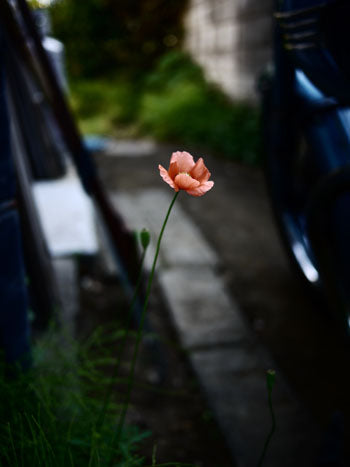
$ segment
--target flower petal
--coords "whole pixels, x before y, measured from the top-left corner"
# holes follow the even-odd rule
[[[176,176],[179,172],[178,165],[176,161],[172,162],[171,161],[169,168],[168,173],[171,179],[174,180]]]
[[[203,158],[200,158],[192,169],[190,173],[190,175],[201,183],[205,182],[209,180],[211,174],[207,168],[204,163]]]
[[[213,187],[214,183],[213,181],[208,181],[206,182],[205,182],[199,186],[193,189],[187,190],[187,193],[193,196],[194,196],[198,197],[203,195]]]
[[[176,176],[174,181],[176,186],[181,190],[185,190],[185,191],[194,189],[200,185],[198,181],[194,179],[190,176],[186,174],[181,173]]]
[[[179,172],[184,172],[188,173],[192,170],[195,165],[193,157],[191,154],[185,151],[181,152],[182,151],[178,151],[173,153],[171,158],[170,163],[177,162]]]
[[[158,166],[160,173],[160,175],[166,183],[168,183],[171,187],[175,189],[175,191],[178,191],[178,189],[175,184],[173,180],[170,177],[167,170],[163,167],[160,165]]]

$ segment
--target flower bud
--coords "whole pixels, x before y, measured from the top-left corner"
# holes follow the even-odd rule
[[[141,244],[144,250],[146,250],[149,245],[150,241],[150,233],[147,229],[143,228],[140,233],[140,238]]]

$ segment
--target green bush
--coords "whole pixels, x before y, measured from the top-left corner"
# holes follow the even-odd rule
[[[192,62],[190,58],[182,53],[174,52],[162,58],[154,72],[148,77],[147,84],[142,100],[139,117],[141,127],[159,140],[168,141],[177,141],[187,144],[201,144],[229,158],[242,160],[249,163],[256,162],[258,143],[258,113],[257,109],[243,102],[231,102],[222,91],[214,85],[206,81],[200,68]]]
[[[140,89],[136,82],[131,82],[125,79],[111,79],[79,80],[73,80],[71,83],[71,101],[72,107],[78,119],[82,133],[91,133],[118,137],[133,136],[135,133],[134,128],[138,119],[138,110],[140,102]]]
[[[194,63],[188,55],[179,51],[174,51],[163,56],[151,72],[145,73],[142,79],[118,78],[114,79],[78,80],[72,83],[72,101],[83,132],[121,137],[128,136],[151,136],[160,141],[168,141],[203,146],[225,157],[250,163],[256,163],[258,159],[258,109],[243,102],[233,102],[216,86],[207,82],[200,67]]]

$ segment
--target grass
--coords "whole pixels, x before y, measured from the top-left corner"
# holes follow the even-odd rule
[[[181,143],[185,145],[198,145],[227,158],[254,164],[258,162],[259,124],[259,113],[256,107],[240,101],[233,102],[216,86],[207,82],[200,67],[193,63],[189,56],[181,52],[173,51],[162,58],[152,72],[137,78],[124,77],[101,79],[93,81],[86,80],[73,82],[71,87],[73,107],[77,116],[82,132],[119,137],[131,137],[150,136],[160,141]]]
[[[114,460],[113,465],[136,467],[144,465],[144,460],[137,452],[138,446],[149,434],[129,425],[123,432],[117,447],[110,444],[115,431],[117,416],[121,408],[116,397],[112,402],[103,426],[97,427],[97,418],[102,404],[103,396],[110,379],[105,369],[114,361],[108,353],[107,335],[99,330],[82,345],[68,339],[54,328],[36,343],[33,350],[35,365],[30,371],[11,379],[3,377],[0,380],[0,395],[3,402],[0,411],[1,424],[0,431],[0,465],[23,466],[94,466],[105,465],[112,454]],[[114,335],[108,333],[108,341],[121,339],[120,331]]]

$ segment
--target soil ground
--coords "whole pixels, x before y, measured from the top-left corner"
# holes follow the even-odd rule
[[[261,169],[244,166],[235,162],[225,161],[187,147],[190,152],[199,156],[204,155],[206,163],[211,171],[215,186],[207,195],[200,199],[181,194],[178,200],[222,259],[220,272],[229,290],[241,309],[246,321],[261,342],[272,355],[281,373],[305,408],[322,427],[327,425],[334,411],[339,410],[345,415],[345,445],[350,436],[350,407],[348,396],[350,391],[349,362],[349,348],[342,339],[332,317],[325,313],[324,308],[310,296],[291,267],[280,242],[271,212]],[[167,167],[171,153],[179,148],[170,146],[159,146],[153,155],[138,157],[117,157],[97,154],[96,159],[104,183],[109,190],[130,190],[142,187],[158,186],[162,183],[157,170],[158,162]],[[196,443],[204,449],[208,446],[206,436],[202,441],[200,435]],[[202,465],[219,466],[217,461]],[[203,459],[208,458],[204,450]],[[173,425],[178,425],[174,418]],[[163,440],[168,435],[164,432]]]

